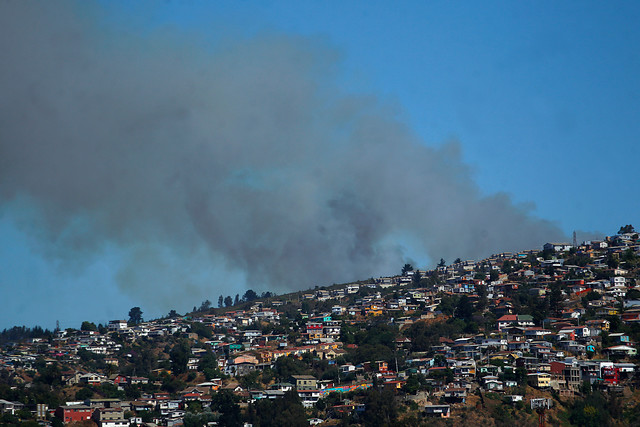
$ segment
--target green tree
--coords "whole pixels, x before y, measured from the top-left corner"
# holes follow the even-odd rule
[[[508,259],[504,261],[502,265],[502,271],[506,274],[510,274],[514,269],[514,265],[515,265],[514,261]]]
[[[366,409],[363,415],[364,424],[368,427],[389,426],[394,425],[397,417],[398,409],[394,394],[391,391],[385,390],[381,392],[374,388],[370,388],[368,392],[365,402]]]
[[[223,307],[224,303],[224,298],[221,294],[218,299],[218,307],[221,308]]]
[[[171,363],[171,368],[173,373],[177,375],[187,372],[187,365],[190,353],[190,348],[186,340],[181,340],[175,344],[170,353]]]
[[[291,376],[295,375],[308,373],[308,368],[306,364],[300,360],[292,356],[287,356],[285,357],[281,357],[277,359],[275,365],[274,369],[276,377],[281,381],[288,381]]]
[[[224,300],[224,303],[226,307],[230,307],[233,306],[233,300],[231,296],[226,296]]]
[[[608,254],[606,262],[608,267],[614,269],[612,268],[617,268],[619,265],[619,260],[617,254],[609,253],[611,254]]]
[[[635,231],[634,227],[630,224],[626,224],[628,225],[621,226],[618,232],[618,234],[632,233],[636,232]]]
[[[81,330],[84,331],[97,331],[97,327],[94,323],[87,321],[83,321],[81,325]]]
[[[81,401],[92,398],[94,394],[93,390],[87,387],[84,387],[76,392],[75,397],[76,400]]]
[[[129,312],[129,323],[135,325],[141,323],[143,320],[142,315],[143,313],[140,307],[133,307]]]
[[[562,309],[562,291],[558,283],[551,284],[551,292],[549,298],[549,309],[557,316],[559,315]]]
[[[309,425],[306,413],[298,395],[296,391],[290,391],[285,393],[283,397],[275,400],[265,399],[259,400],[254,407],[250,407],[248,411],[248,422],[261,427],[274,427],[285,426],[306,427]]]
[[[422,277],[421,273],[417,270],[415,270],[413,275],[412,278],[412,283],[413,287],[419,287],[422,279]]]
[[[226,376],[219,370],[217,358],[213,352],[209,348],[204,355],[200,360],[198,367],[199,371],[203,372],[207,380],[215,378],[223,378]]]
[[[241,414],[240,408],[233,395],[227,390],[223,390],[216,393],[212,396],[211,409],[221,414],[219,421],[221,425],[233,427],[242,425]]]
[[[487,289],[485,285],[478,285],[476,286],[476,290],[478,297],[478,301],[476,306],[477,310],[481,312],[486,308],[488,304],[487,293]]]
[[[250,289],[246,291],[242,298],[242,300],[246,302],[250,302],[259,298],[256,292]]]
[[[46,384],[50,386],[57,386],[61,385],[62,381],[62,374],[60,369],[57,363],[47,364],[42,358],[36,362],[36,366],[39,374],[35,381]]]
[[[438,306],[438,310],[447,315],[453,315],[458,299],[456,296],[443,296],[439,305]]]
[[[455,313],[455,317],[462,319],[466,321],[470,321],[472,317],[473,313],[473,306],[467,295],[462,295],[459,299],[456,308]]]
[[[414,270],[413,266],[412,265],[407,263],[407,264],[404,265],[402,269],[401,275],[404,276],[409,272]]]

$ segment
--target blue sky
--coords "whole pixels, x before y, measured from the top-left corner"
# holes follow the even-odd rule
[[[517,206],[559,227],[567,235],[614,234],[620,225],[637,222],[640,203],[635,195],[640,124],[640,5],[636,2],[502,2],[262,1],[183,1],[149,2],[107,1],[95,3],[96,8],[77,7],[76,18],[90,22],[99,38],[101,31],[124,38],[163,34],[187,34],[213,52],[219,44],[274,35],[310,40],[331,50],[338,58],[331,69],[342,92],[372,96],[392,110],[397,120],[416,133],[424,145],[437,148],[456,140],[478,190],[487,196],[505,192]],[[115,267],[126,252],[107,246],[77,267],[42,254],[37,234],[19,225],[25,221],[20,210],[0,198],[0,284],[10,304],[0,315],[0,328],[17,324],[53,326],[58,319],[64,327],[77,327],[85,318],[99,322],[125,317],[130,307],[138,304],[150,318],[167,312],[167,305],[146,303],[139,294],[124,293],[115,283]],[[216,289],[210,296],[196,285],[192,304],[173,307],[183,312],[206,297],[214,301],[220,291]],[[233,294],[246,291],[242,272],[230,271],[228,276]],[[434,261],[427,256],[406,254],[425,264]]]

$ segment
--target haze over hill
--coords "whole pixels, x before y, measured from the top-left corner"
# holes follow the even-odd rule
[[[283,291],[392,273],[408,259],[426,254],[430,260],[481,257],[495,252],[540,246],[545,241],[567,239],[563,232],[551,222],[533,216],[527,207],[514,204],[506,194],[482,195],[460,153],[460,146],[454,141],[435,148],[422,141],[399,118],[402,112],[370,95],[344,93],[337,83],[341,62],[336,49],[317,39],[271,34],[243,40],[221,41],[213,47],[194,35],[156,31],[123,34],[94,20],[90,6],[59,3],[4,2],[0,9],[0,50],[4,56],[0,74],[0,205],[5,221],[15,221],[40,253],[59,264],[62,270],[80,272],[98,259],[109,258],[117,270],[115,277],[121,290],[163,310],[194,301],[194,295],[215,296],[229,288]]]

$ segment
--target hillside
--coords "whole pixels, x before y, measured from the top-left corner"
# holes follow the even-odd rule
[[[184,315],[172,311],[165,317],[145,322],[140,307],[131,308],[128,320],[112,320],[106,326],[84,321],[79,329],[53,330],[14,328],[0,332],[0,409],[3,413],[0,424],[19,425],[74,423],[105,425],[202,425],[215,420],[221,425],[332,425],[533,425],[540,417],[530,400],[544,399],[550,407],[542,416],[549,425],[627,425],[639,423],[640,405],[637,344],[640,339],[640,246],[633,226],[603,240],[580,244],[546,243],[543,249],[497,254],[481,261],[457,260],[430,270],[419,270],[410,265],[398,266],[398,274],[281,295],[248,291],[242,296],[216,296],[217,307],[207,300]]]

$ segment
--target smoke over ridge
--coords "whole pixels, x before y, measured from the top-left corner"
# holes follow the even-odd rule
[[[163,305],[178,300],[192,282],[194,292],[210,295],[237,293],[215,277],[220,271],[239,272],[247,287],[281,291],[396,272],[409,255],[398,242],[406,237],[433,259],[485,256],[498,251],[537,246],[545,240],[562,238],[562,232],[551,223],[533,217],[526,207],[514,205],[505,194],[482,197],[454,142],[435,148],[427,146],[396,117],[398,113],[373,97],[344,94],[336,84],[339,54],[316,40],[272,35],[209,46],[192,36],[158,33],[143,36],[104,29],[69,5],[5,1],[0,7],[0,92],[0,207],[20,213],[24,230],[38,237],[44,254],[74,263],[116,247],[124,255],[117,277],[123,290],[148,296]]]

